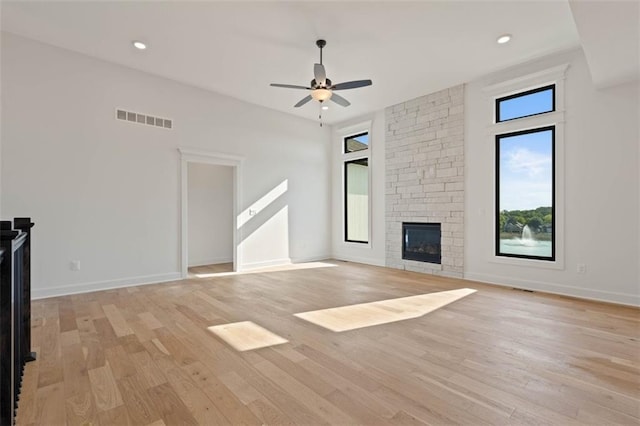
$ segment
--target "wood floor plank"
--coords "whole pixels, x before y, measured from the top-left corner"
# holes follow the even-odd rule
[[[40,364],[38,380],[38,387],[44,387],[63,381],[62,354],[60,344],[60,330],[57,318],[45,318],[40,345],[39,362]]]
[[[66,399],[66,421],[68,425],[75,425],[82,426],[96,424],[98,423],[98,413],[93,396],[90,392],[85,392],[81,394],[78,393]]]
[[[129,326],[119,310],[114,304],[102,305],[103,310],[115,333],[119,337],[125,336],[133,334],[133,330]]]
[[[259,418],[254,415],[223,383],[217,382],[209,383],[203,388],[204,392],[217,408],[226,418],[231,425],[259,425],[262,423]]]
[[[104,355],[106,360],[109,364],[115,379],[120,379],[138,374],[136,367],[129,355],[121,345],[105,348]]]
[[[295,425],[296,423],[292,420],[282,411],[276,407],[265,398],[260,398],[252,401],[248,404],[248,408],[252,411],[253,414],[261,420],[263,424],[270,425]]]
[[[105,356],[105,352],[103,346],[103,342],[100,335],[97,333],[87,333],[85,334],[81,333],[81,344],[82,346],[87,368],[90,369],[96,368],[104,366],[106,361]]]
[[[118,345],[119,344],[117,336],[109,320],[106,317],[102,318],[94,319],[93,322],[96,329],[97,334],[99,337],[99,341],[102,348],[105,348]]]
[[[59,305],[59,310],[60,328],[61,332],[65,332],[75,330],[77,326],[76,321],[76,315],[73,306],[73,301],[69,298],[61,298]]]
[[[149,389],[148,392],[159,412],[165,424],[170,425],[178,424],[183,425],[196,425],[198,424],[192,414],[176,394],[172,387],[167,382],[158,386]]]
[[[38,351],[38,359],[26,366],[17,419],[17,425],[212,425],[221,424],[326,425],[330,424],[397,425],[449,424],[551,425],[640,425],[640,309],[537,293],[527,293],[474,282],[330,260],[332,267],[276,268],[246,274],[199,267],[188,280],[38,300],[32,303],[32,347]],[[249,321],[288,341],[278,345],[240,352],[209,331],[208,327]],[[341,311],[329,321],[345,332],[335,332],[299,318],[294,314],[358,305]],[[433,299],[424,295],[466,288],[477,290],[448,304],[421,306],[421,302]],[[397,319],[411,310],[414,314]]]
[[[152,330],[163,327],[163,324],[159,322],[151,312],[146,311],[139,314],[138,315],[139,317],[148,328]]]
[[[122,397],[127,410],[128,416],[132,423],[138,425],[143,425],[155,422],[161,420],[160,415],[157,410],[146,389],[142,384],[142,380],[136,375],[128,375],[117,380],[117,385]]]
[[[264,361],[255,366],[259,372],[290,394],[293,395],[312,411],[331,424],[345,424],[354,423],[354,419],[347,414],[343,412],[331,403],[302,383],[293,378],[286,372],[280,369],[269,361]]]
[[[64,392],[64,386],[62,382],[41,387],[38,387],[36,401],[36,424],[47,425],[62,425],[66,424],[66,418]]]
[[[108,364],[104,366],[89,370],[88,371],[92,391],[99,411],[107,411],[120,406],[123,405],[123,400],[110,367]]]
[[[80,344],[74,344],[64,347],[64,355],[62,358],[65,395],[68,398],[72,396],[85,394],[91,386],[90,384],[83,351]]]
[[[147,351],[130,354],[129,357],[134,365],[143,387],[148,389],[163,384],[167,382],[165,375],[160,371]]]
[[[102,411],[98,413],[99,422],[101,426],[138,426],[132,422],[129,417],[125,406],[122,405],[117,407],[110,409],[106,411]]]

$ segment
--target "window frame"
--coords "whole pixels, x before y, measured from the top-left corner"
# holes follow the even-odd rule
[[[370,203],[369,198],[371,197],[370,182],[370,168],[369,159],[368,156],[359,158],[347,160],[343,160],[343,194],[344,236],[344,242],[348,243],[363,244],[370,244],[370,226],[369,222],[371,218],[370,210]],[[367,231],[367,241],[355,240],[348,239],[348,219],[347,198],[348,194],[347,189],[348,182],[347,177],[347,170],[348,164],[356,163],[363,160],[367,160],[367,201],[369,205],[367,211],[368,216]],[[364,151],[366,150],[354,151],[357,152]],[[347,137],[342,139],[346,141]]]
[[[368,151],[369,149],[369,144],[367,144],[367,148],[355,151],[347,151],[346,148],[346,143],[347,139],[354,139],[361,136],[368,135],[370,141],[370,132],[368,131],[363,131],[358,133],[342,137],[342,154],[352,154],[364,151]]]
[[[523,91],[512,94],[495,99],[495,123],[501,123],[522,119],[524,118],[537,116],[551,113],[556,111],[556,84],[552,82],[552,84]],[[552,90],[552,110],[530,114],[518,117],[502,120],[499,119],[500,115],[500,103],[506,101],[546,91],[550,89]]]
[[[341,230],[340,245],[357,249],[372,249],[374,236],[372,232],[373,228],[373,223],[372,201],[373,197],[372,184],[373,151],[372,147],[375,142],[372,133],[372,120],[367,120],[341,127],[336,129],[336,136],[339,138],[337,142],[340,144],[338,149],[341,185],[340,186],[340,210],[339,217],[342,217],[340,226]],[[346,229],[347,225],[346,216],[346,186],[345,163],[349,161],[361,159],[368,158],[368,188],[369,192],[368,203],[368,242],[354,242],[346,239]],[[345,152],[345,139],[366,133],[369,135],[369,141],[368,148],[363,150],[351,152]]]
[[[556,125],[547,126],[534,128],[505,133],[495,134],[495,209],[494,220],[495,256],[553,262],[556,260],[556,162]],[[551,166],[552,182],[552,201],[551,210],[552,214],[551,233],[552,237],[551,244],[551,256],[535,256],[500,252],[500,171],[500,140],[506,138],[529,134],[540,133],[540,132],[551,131],[551,140],[552,162]]]
[[[484,239],[488,255],[486,260],[491,263],[502,264],[538,269],[565,270],[565,149],[564,145],[565,129],[565,102],[564,98],[566,74],[569,67],[568,62],[544,69],[528,74],[519,75],[511,73],[511,78],[487,84],[481,91],[485,94],[486,110],[486,146],[488,150],[495,150],[495,134],[501,134],[553,125],[555,126],[555,165],[554,169],[555,177],[555,216],[554,220],[555,246],[555,261],[501,256],[496,256],[496,220],[497,216],[495,198],[495,167],[493,176],[489,175],[487,179],[494,179],[486,184],[494,188],[494,199],[488,199],[485,206],[487,212],[492,212],[493,215],[486,215],[487,232],[493,232]],[[495,103],[496,99],[546,86],[555,84],[555,111],[501,122],[497,122]],[[481,209],[480,213],[484,215],[485,209]]]

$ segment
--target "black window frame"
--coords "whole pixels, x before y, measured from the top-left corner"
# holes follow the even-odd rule
[[[549,261],[554,262],[556,259],[556,125],[550,125],[523,130],[498,134],[495,135],[495,209],[495,257],[505,257]],[[551,212],[552,216],[551,231],[552,236],[551,241],[551,256],[534,256],[506,253],[500,253],[500,177],[500,140],[505,138],[547,131],[551,130],[552,156],[552,201]]]
[[[371,133],[369,131],[365,131],[363,132],[347,136],[343,138],[343,145],[342,143],[343,154],[349,154],[356,153],[362,151],[367,151],[369,148],[369,144],[367,144],[367,148],[365,149],[354,151],[347,151],[347,140],[350,139],[354,139],[361,136],[368,135]]]
[[[348,164],[362,162],[364,159],[367,163],[367,169],[369,174],[369,159],[368,155],[362,157],[343,161],[344,185],[343,191],[344,193],[344,238],[345,242],[352,243],[365,244],[369,244],[370,235],[368,231],[368,237],[367,241],[355,240],[350,240],[348,237],[348,206],[347,202],[348,192],[348,177],[347,170]],[[370,197],[370,188],[367,184],[368,193],[369,191],[368,197]],[[362,134],[367,134],[370,132],[366,132]],[[345,136],[345,144],[347,138]],[[366,225],[370,226],[370,222]],[[369,216],[370,214],[369,210],[368,212]],[[368,221],[368,223],[370,219],[370,215]]]
[[[551,113],[556,111],[556,83],[552,84],[517,93],[503,97],[495,99],[495,123],[502,123],[529,117],[545,114]],[[516,117],[504,120],[500,120],[500,103],[506,101],[513,99],[522,97],[541,92],[549,90],[550,88],[552,91],[552,109],[548,111],[540,112],[523,116]]]

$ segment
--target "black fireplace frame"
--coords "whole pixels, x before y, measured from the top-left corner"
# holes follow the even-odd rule
[[[442,234],[441,223],[408,222],[402,222],[402,232],[401,236],[402,258],[404,260],[410,260],[436,264],[441,264],[442,260]],[[439,243],[440,249],[438,255],[418,254],[406,250],[405,237],[407,229],[412,228],[417,228],[415,227],[423,228],[427,227],[432,228],[437,228],[439,236]]]

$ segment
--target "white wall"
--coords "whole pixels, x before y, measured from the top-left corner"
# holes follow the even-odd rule
[[[629,84],[598,90],[593,86],[584,56],[580,50],[549,57],[504,71],[470,83],[466,93],[465,135],[466,171],[465,278],[518,287],[631,304],[640,304],[639,265],[639,181],[638,128],[639,102],[637,85]],[[494,141],[488,132],[492,105],[483,89],[489,85],[553,67],[569,62],[566,80],[566,115],[564,147],[565,164],[557,165],[565,169],[565,199],[559,199],[556,203],[564,203],[565,215],[564,227],[565,265],[562,270],[510,265],[492,262],[494,179]],[[577,263],[586,263],[586,274],[577,274]]]
[[[222,166],[199,163],[188,163],[188,266],[197,266],[233,262],[233,168],[228,166]]]
[[[332,246],[332,257],[337,259],[381,266],[385,265],[385,121],[384,111],[379,111],[375,114],[335,125],[331,140],[332,148],[331,182],[332,194],[332,224],[331,228]],[[342,150],[342,129],[356,127],[362,123],[371,121],[369,164],[371,179],[370,195],[371,199],[371,224],[370,245],[344,242],[344,193]]]
[[[179,276],[180,158],[177,148],[183,146],[245,157],[242,180],[242,209],[247,208],[285,180],[288,190],[266,205],[242,227],[242,255],[247,267],[290,259],[295,260],[326,258],[330,250],[329,128],[308,121],[54,47],[2,33],[2,217],[30,216],[34,219],[33,286],[35,297],[77,292],[130,284],[174,279]],[[175,120],[173,131],[118,121],[114,119],[116,107]],[[71,260],[81,260],[81,270],[73,273],[68,266]],[[263,247],[278,247],[270,251]]]

